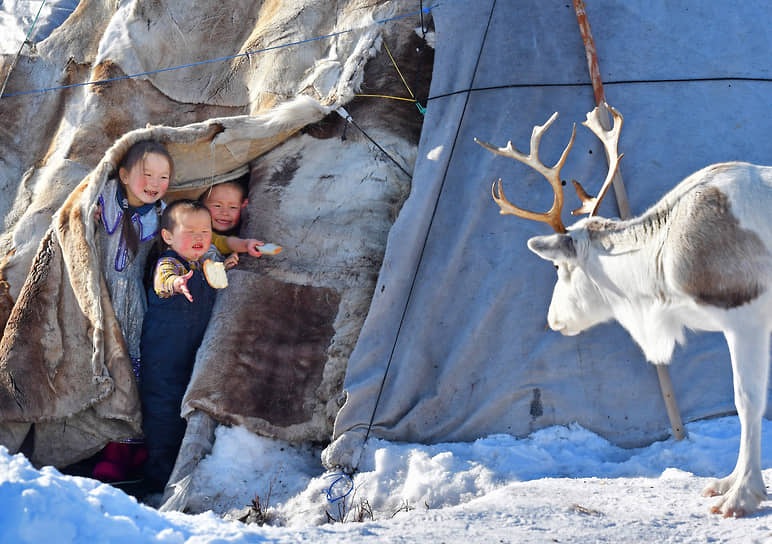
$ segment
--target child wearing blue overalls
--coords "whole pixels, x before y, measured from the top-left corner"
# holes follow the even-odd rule
[[[168,205],[161,218],[161,235],[168,248],[157,261],[154,273],[153,287],[148,290],[148,307],[143,324],[141,342],[142,378],[140,388],[143,413],[143,426],[148,456],[144,471],[145,485],[148,492],[162,492],[171,473],[186,429],[186,422],[181,416],[181,403],[191,375],[196,355],[208,324],[217,291],[209,285],[204,275],[202,257],[211,244],[211,217],[209,212],[199,201],[179,200]]]

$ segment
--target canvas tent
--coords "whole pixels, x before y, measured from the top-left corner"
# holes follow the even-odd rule
[[[555,277],[552,265],[527,251],[527,238],[552,231],[544,224],[501,215],[490,195],[490,183],[501,176],[508,198],[521,207],[546,212],[552,201],[552,190],[541,176],[513,160],[494,155],[474,143],[474,137],[503,147],[510,138],[518,149],[527,152],[532,126],[544,124],[555,110],[561,115],[541,141],[541,158],[554,165],[570,136],[572,123],[580,123],[595,104],[576,15],[571,2],[444,2],[433,13],[436,30],[436,54],[430,94],[411,194],[389,234],[385,258],[368,316],[348,365],[345,385],[347,400],[336,420],[333,444],[322,455],[327,464],[354,468],[366,437],[422,442],[469,441],[498,432],[521,436],[546,426],[576,422],[622,446],[640,445],[668,436],[670,428],[656,373],[618,323],[603,325],[573,338],[546,329],[546,314]],[[685,176],[711,163],[735,160],[769,164],[771,159],[766,140],[772,126],[768,111],[771,94],[769,52],[772,9],[763,1],[734,4],[695,1],[675,3],[599,0],[586,3],[608,101],[626,117],[619,150],[625,154],[620,165],[633,214],[641,213]],[[689,421],[734,411],[729,358],[723,335],[690,333],[686,346],[677,349],[669,369],[682,419]],[[586,128],[578,126],[576,143],[562,172],[565,179],[578,179],[593,193],[607,173],[602,146]],[[617,216],[612,197],[605,199],[600,215]],[[578,207],[578,198],[567,190],[565,211]]]

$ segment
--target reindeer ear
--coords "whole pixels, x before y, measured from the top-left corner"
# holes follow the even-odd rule
[[[527,243],[529,249],[544,259],[552,261],[568,261],[576,259],[576,252],[573,241],[570,235],[566,234],[552,234],[550,235],[538,236],[530,238]]]

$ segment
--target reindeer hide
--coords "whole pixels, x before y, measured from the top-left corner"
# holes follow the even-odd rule
[[[0,442],[12,451],[24,450],[36,464],[66,465],[92,454],[108,441],[134,434],[141,427],[136,390],[122,341],[99,275],[94,234],[94,199],[126,149],[138,139],[157,138],[167,146],[175,161],[175,180],[165,198],[196,197],[212,184],[253,170],[242,234],[282,244],[286,250],[276,258],[243,257],[238,269],[229,272],[231,286],[219,296],[183,411],[205,410],[222,422],[243,424],[254,431],[296,439],[327,439],[342,398],[342,384],[348,357],[366,315],[390,227],[407,193],[422,117],[412,102],[354,97],[366,80],[369,92],[399,96],[408,93],[390,55],[404,66],[416,66],[418,15],[417,6],[404,0],[320,2],[262,2],[201,0],[193,11],[169,0],[113,2],[82,0],[75,11],[45,39],[24,51],[10,77],[2,105],[0,183],[11,198],[0,201],[4,229],[0,235],[0,319],[11,311],[0,347]],[[349,126],[335,111],[343,104],[368,136]],[[7,75],[17,49],[0,55],[0,74]],[[425,96],[432,58],[424,55],[423,87],[412,87]],[[57,85],[64,88],[29,94],[26,90]],[[220,59],[177,69],[163,69],[207,59]],[[391,54],[381,47],[387,39]]]
[[[0,433],[10,448],[18,450],[30,424],[34,424],[32,461],[39,464],[65,465],[96,452],[106,441],[129,437],[141,431],[141,419],[138,397],[129,359],[101,274],[95,241],[95,206],[99,191],[115,169],[119,159],[134,142],[145,139],[157,139],[168,147],[176,163],[191,165],[206,148],[206,161],[217,166],[216,178],[239,163],[233,158],[232,147],[241,144],[243,161],[250,160],[288,137],[299,128],[324,116],[328,111],[312,99],[303,96],[262,116],[218,119],[179,128],[151,127],[130,132],[113,145],[99,164],[80,184],[54,216],[53,223],[42,240],[8,321],[0,346],[0,425],[10,425]],[[177,182],[175,191],[200,191],[215,178]]]

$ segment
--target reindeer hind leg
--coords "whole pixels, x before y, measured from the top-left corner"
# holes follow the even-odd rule
[[[702,494],[710,496],[723,495],[710,510],[715,513],[721,513],[726,517],[747,515],[756,511],[761,501],[766,498],[766,491],[761,471],[761,424],[766,405],[767,386],[769,370],[769,331],[758,327],[745,326],[738,330],[725,331],[732,362],[735,404],[741,426],[741,436],[737,462],[734,471],[727,477],[713,482],[706,487]]]

